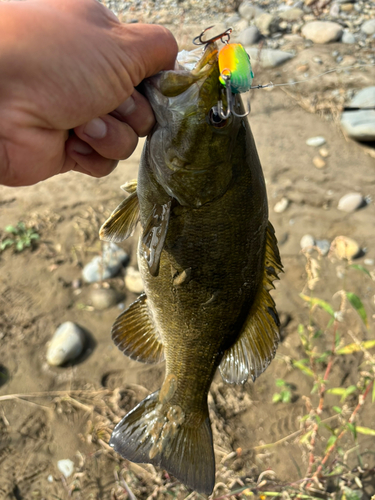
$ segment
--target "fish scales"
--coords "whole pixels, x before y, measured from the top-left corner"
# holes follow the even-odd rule
[[[236,116],[223,121],[217,118],[214,106],[220,95],[220,88],[216,46],[212,44],[206,50],[194,70],[187,74],[187,84],[183,82],[184,75],[178,70],[159,75],[146,84],[146,94],[156,114],[157,125],[146,141],[139,169],[138,181],[128,184],[129,196],[113,213],[101,230],[101,238],[117,241],[129,236],[139,218],[142,228],[138,249],[138,261],[146,292],[116,320],[111,333],[115,343],[126,355],[144,362],[166,361],[166,374],[161,390],[152,394],[131,411],[115,428],[110,443],[122,456],[136,462],[148,462],[165,468],[189,487],[210,494],[216,481],[212,436],[208,413],[207,394],[218,366],[225,381],[243,384],[249,376],[254,379],[262,373],[274,356],[279,337],[279,324],[274,302],[268,293],[282,268],[272,227],[268,221],[266,188],[254,140],[247,120]],[[237,95],[236,102],[243,112],[241,101]]]

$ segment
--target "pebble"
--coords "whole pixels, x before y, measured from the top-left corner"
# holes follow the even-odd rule
[[[302,250],[307,250],[311,251],[315,245],[315,240],[313,236],[309,234],[307,234],[303,236],[300,241],[300,246]]]
[[[79,326],[72,322],[68,321],[60,325],[55,332],[49,344],[46,355],[47,363],[52,366],[60,366],[70,360],[77,358],[82,352],[85,342],[85,334]]]
[[[344,30],[342,35],[341,42],[345,44],[353,44],[357,41],[356,40],[353,34],[350,32],[346,30]]]
[[[57,467],[59,471],[63,474],[65,478],[68,478],[73,474],[74,470],[74,462],[73,462],[69,459],[62,459],[64,460],[59,460],[57,463]]]
[[[368,107],[375,107],[375,86],[371,86],[369,87],[363,88],[363,89],[359,91],[351,101],[349,107],[361,107],[359,108]]]
[[[274,207],[274,211],[277,213],[281,213],[285,211],[289,204],[289,202],[288,198],[284,197],[280,200],[280,201],[276,203]]]
[[[244,30],[239,34],[238,39],[239,43],[240,43],[245,46],[250,45],[257,43],[261,35],[257,27],[255,26],[250,26]]]
[[[128,259],[128,254],[114,243],[104,243],[102,256],[96,256],[83,268],[82,275],[85,282],[92,283],[108,279],[114,276],[118,273],[122,266]]]
[[[337,3],[333,3],[330,8],[329,12],[330,16],[335,17],[339,17],[340,15],[340,8],[338,4]]]
[[[367,35],[371,35],[375,34],[375,19],[370,19],[362,24],[361,29],[361,31]]]
[[[129,266],[126,270],[125,278],[124,279],[126,288],[131,292],[139,294],[144,292],[144,285],[139,271],[133,267]]]
[[[364,264],[367,265],[371,266],[374,265],[374,259],[367,258],[365,259],[364,260]]]
[[[321,136],[315,136],[317,137],[312,137],[307,140],[306,143],[309,146],[318,147],[324,145],[326,142],[325,138]]]
[[[278,31],[275,27],[275,19],[273,15],[265,12],[260,15],[255,19],[255,23],[257,27],[262,34],[266,36],[273,32]]]
[[[358,110],[348,110],[343,112],[341,116],[341,128],[351,137],[359,141],[375,141],[375,109],[360,109]],[[375,86],[371,86],[360,90],[347,107],[360,108],[371,108],[375,107]]]
[[[363,206],[365,202],[365,200],[362,195],[362,194],[355,192],[351,192],[353,193],[348,193],[342,197],[340,199],[338,203],[338,209],[342,211],[350,213],[355,211],[359,208]]]
[[[314,166],[319,169],[321,169],[325,167],[326,166],[326,162],[319,156],[315,156],[312,161],[313,161]]]
[[[290,59],[294,57],[294,54],[280,50],[266,49],[262,49],[261,52],[258,48],[252,47],[245,47],[246,51],[250,56],[251,60],[259,62],[260,66],[263,68],[270,68],[278,66],[284,63]]]
[[[361,249],[357,242],[351,238],[344,236],[338,236],[333,240],[331,247],[336,257],[341,260],[345,259],[350,260],[356,257],[360,253]]]
[[[315,43],[324,44],[336,41],[340,39],[342,35],[342,28],[340,24],[328,21],[313,21],[304,25],[301,31],[303,36],[307,39],[311,40]]]
[[[302,9],[298,8],[291,8],[281,12],[278,14],[281,19],[290,22],[299,20],[303,15],[304,13]]]
[[[329,253],[330,247],[331,246],[329,241],[325,239],[323,240],[316,240],[316,245],[320,251],[321,255],[324,256],[325,256]]]
[[[329,150],[326,148],[320,148],[319,150],[319,154],[324,158],[328,157],[329,155]]]
[[[252,2],[246,1],[240,5],[238,11],[240,15],[240,16],[248,21],[249,21],[255,18],[264,13],[263,9],[254,5]]]
[[[341,11],[346,12],[351,12],[354,8],[353,4],[349,3],[343,3],[345,4],[341,4],[340,9]]]
[[[117,291],[110,288],[99,288],[91,290],[89,296],[94,309],[99,310],[104,310],[109,308],[115,305],[120,301],[122,297],[120,295]]]

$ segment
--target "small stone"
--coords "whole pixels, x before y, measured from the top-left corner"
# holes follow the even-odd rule
[[[351,193],[349,193],[340,198],[339,202],[338,203],[338,209],[342,211],[350,213],[355,211],[366,203],[364,198],[363,198],[362,194],[355,192]]]
[[[360,253],[361,249],[357,242],[351,238],[344,236],[339,236],[334,239],[331,245],[331,249],[336,257],[341,260],[345,259],[350,260],[356,257]]]
[[[249,24],[247,20],[239,18],[241,19],[234,24],[232,23],[233,24],[228,23],[229,26],[233,25],[233,31],[234,35],[242,32],[248,28],[249,26]]]
[[[266,36],[272,33],[277,31],[275,22],[275,19],[273,15],[265,12],[256,18],[255,23],[257,27],[262,34]]]
[[[340,8],[338,4],[337,3],[333,3],[330,8],[329,12],[330,16],[335,17],[339,17],[340,13]]]
[[[369,258],[365,258],[367,259],[364,259],[364,264],[367,265],[371,266],[374,265],[374,259]]]
[[[369,86],[371,87],[366,87],[360,90],[351,101],[349,105],[349,107],[358,107],[360,108],[375,107],[375,86]]]
[[[316,240],[316,246],[319,250],[322,256],[326,256],[329,253],[330,247],[331,246],[329,241],[324,239],[325,240]]]
[[[239,7],[238,11],[241,17],[249,21],[264,13],[264,11],[259,7],[255,6],[252,2],[246,1],[245,0]]]
[[[274,207],[274,211],[277,213],[281,213],[285,211],[289,204],[289,202],[288,198],[284,197],[280,200],[280,201],[276,203]]]
[[[336,41],[340,39],[342,35],[342,28],[340,24],[332,22],[326,21],[313,21],[304,25],[301,31],[303,36],[307,39],[311,40],[315,43],[323,44],[330,43]]]
[[[303,236],[300,241],[300,246],[302,250],[307,250],[311,251],[315,245],[315,240],[313,236],[308,234],[307,234]]]
[[[59,460],[57,463],[57,467],[59,471],[63,474],[65,478],[68,478],[73,474],[74,470],[74,462],[73,462],[69,459],[62,459],[64,460]]]
[[[131,292],[139,294],[144,292],[144,285],[139,271],[133,267],[129,266],[126,270],[125,279],[124,278],[126,288]]]
[[[321,169],[325,167],[326,166],[326,162],[319,156],[315,156],[313,159],[313,163],[316,168]]]
[[[89,283],[97,282],[108,279],[114,276],[118,273],[122,266],[128,259],[128,254],[114,243],[103,243],[103,249],[102,256],[96,256],[83,268],[82,275],[85,281]]]
[[[99,288],[90,290],[90,299],[94,309],[99,310],[104,310],[109,308],[117,304],[122,298],[118,292],[110,288]]]
[[[353,10],[354,8],[353,4],[349,3],[344,3],[340,5],[340,10],[344,12],[349,12]]]
[[[345,44],[353,44],[357,41],[356,40],[353,34],[350,32],[346,30],[344,30],[342,35],[341,42]]]
[[[329,152],[327,148],[320,148],[319,150],[319,154],[324,158],[328,157],[329,156]]]
[[[47,480],[49,483],[53,483],[54,479],[52,475],[50,475],[52,474],[48,475]]]
[[[303,15],[303,10],[298,8],[290,8],[281,12],[278,14],[281,19],[290,22],[299,20]]]
[[[243,31],[239,34],[238,39],[239,43],[240,43],[245,46],[250,45],[257,43],[261,35],[257,27],[255,26],[250,26]]]
[[[354,111],[346,111],[342,113],[341,118],[341,126],[344,131],[352,138],[356,140],[361,141],[368,142],[375,141],[375,110],[358,110]]]
[[[60,366],[70,360],[76,359],[82,352],[85,342],[85,334],[79,326],[72,322],[68,321],[60,325],[55,332],[49,344],[46,356],[47,362],[49,365],[56,366]]]
[[[245,47],[246,51],[249,55],[252,61],[257,61],[262,68],[270,68],[278,66],[284,63],[290,59],[294,57],[294,54],[280,50],[264,49],[260,50],[254,47]]]
[[[361,31],[367,35],[371,35],[375,34],[375,19],[371,19],[367,21],[361,26]]]
[[[307,140],[306,143],[309,146],[317,147],[321,146],[326,143],[326,141],[324,137],[320,136],[315,136],[317,137],[312,137]]]

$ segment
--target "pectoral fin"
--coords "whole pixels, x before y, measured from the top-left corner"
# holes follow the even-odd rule
[[[131,195],[126,198],[114,211],[108,219],[102,226],[99,233],[100,239],[112,242],[122,242],[130,236],[132,235],[139,220],[140,213],[138,197],[136,191],[133,191]]]
[[[272,225],[268,223],[264,273],[260,289],[249,314],[243,326],[240,336],[236,342],[225,354],[220,366],[221,375],[226,382],[233,383],[244,383],[250,375],[254,381],[267,367],[273,358],[279,341],[279,320],[274,301],[268,291],[274,287],[273,280],[278,278],[278,273],[282,271],[282,266],[277,246],[277,242]]]
[[[117,318],[112,328],[112,338],[117,347],[132,359],[147,363],[157,363],[164,360],[164,348],[158,333],[150,316],[146,295],[142,294],[133,304]]]
[[[146,223],[143,234],[142,243],[143,255],[147,263],[151,276],[157,276],[159,270],[160,258],[162,252],[168,229],[172,199],[164,205],[154,205],[153,209]]]

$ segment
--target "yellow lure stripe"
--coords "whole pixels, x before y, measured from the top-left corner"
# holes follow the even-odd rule
[[[241,44],[225,44],[223,48],[219,51],[218,60],[219,68],[221,76],[219,77],[220,81],[224,86],[226,85],[225,80],[221,75],[230,75],[230,81],[231,91],[234,93],[240,93],[248,91],[251,87],[254,75],[253,73],[249,56]]]

